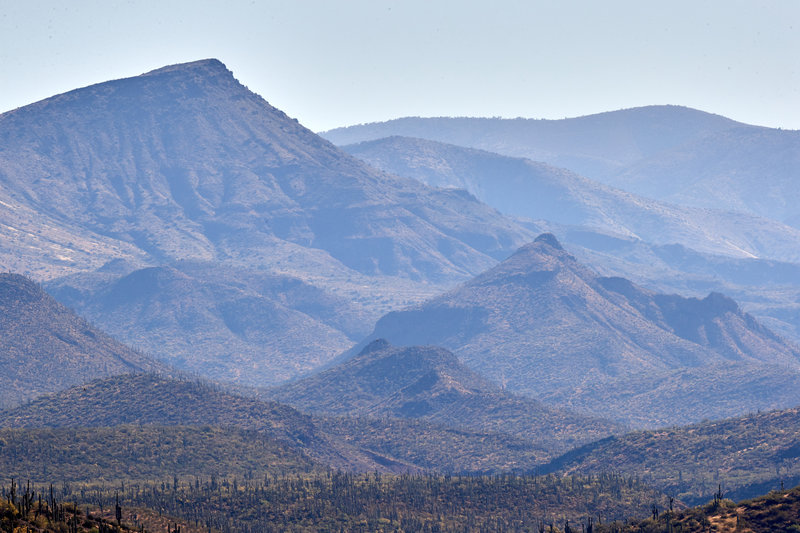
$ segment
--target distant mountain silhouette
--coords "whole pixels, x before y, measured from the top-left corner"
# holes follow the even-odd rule
[[[447,426],[481,432],[504,433],[524,438],[549,451],[565,450],[580,443],[596,439],[621,430],[619,426],[601,419],[582,416],[545,406],[535,400],[510,394],[463,366],[451,352],[442,348],[419,346],[403,348],[394,347],[380,339],[369,344],[356,356],[341,364],[307,378],[284,385],[268,392],[271,397],[305,411],[345,416],[389,417],[425,420]]]
[[[447,117],[431,118],[409,117],[383,122],[334,129],[320,134],[339,146],[394,136],[416,137],[485,150],[515,157],[523,157],[570,169],[582,175],[599,180],[635,162],[710,134],[743,125],[724,117],[680,106],[646,106],[579,117],[556,120]]]
[[[395,136],[417,137],[519,157],[524,157],[569,169],[594,180],[659,200],[688,205],[738,211],[773,219],[798,227],[800,223],[800,205],[794,178],[800,168],[800,132],[745,125],[719,116],[679,106],[649,106],[561,120],[455,118],[403,118],[385,122],[340,128],[322,133],[324,137],[339,145],[343,145]]]
[[[121,344],[77,316],[73,312],[57,302],[34,282],[19,274],[0,274],[0,377],[0,404],[5,406],[18,404],[42,394],[55,392],[99,377],[148,371],[168,371],[168,367]]]
[[[713,293],[703,300],[658,294],[639,287],[623,278],[604,278],[577,262],[552,235],[544,234],[505,261],[456,289],[417,306],[383,316],[368,339],[385,338],[398,345],[437,344],[453,350],[468,367],[505,385],[510,390],[545,399],[558,397],[560,403],[579,398],[597,383],[607,402],[592,404],[591,411],[640,425],[648,413],[637,411],[637,405],[627,405],[624,411],[611,412],[609,398],[622,393],[622,383],[647,377],[663,379],[664,373],[696,368],[717,369],[706,377],[707,381],[725,378],[717,371],[743,364],[756,364],[780,381],[788,374],[796,375],[800,366],[800,350],[769,331],[725,296]],[[763,382],[754,378],[747,386],[747,400],[771,404],[772,391],[760,391]],[[753,407],[753,403],[722,403],[716,417],[740,413]],[[692,419],[692,391],[686,391],[681,408],[673,407],[673,416]],[[657,424],[663,421],[651,419],[643,425]],[[694,409],[694,417],[703,411]]]
[[[800,195],[796,180],[800,167],[800,131],[788,131],[765,128],[739,127],[712,133],[694,141],[645,158],[609,178],[609,182],[621,187],[647,196],[685,205],[724,208],[771,218],[800,228]]]
[[[342,147],[348,152],[385,171],[414,178],[432,186],[463,188],[488,204],[506,214],[546,220],[551,223],[597,229],[659,245],[681,244],[699,252],[740,257],[757,257],[800,262],[800,230],[764,218],[726,211],[684,207],[652,200],[601,184],[564,169],[524,159],[427,140],[402,137],[391,137]],[[676,181],[663,176],[659,182],[672,184]],[[704,207],[714,207],[710,202]]]

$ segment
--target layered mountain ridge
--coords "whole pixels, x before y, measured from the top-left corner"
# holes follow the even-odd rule
[[[231,428],[257,433],[259,439],[265,439],[288,450],[291,455],[313,461],[316,465],[352,471],[415,472],[430,470],[472,471],[529,470],[553,457],[553,453],[529,441],[508,435],[451,428],[423,420],[312,417],[286,405],[231,393],[204,382],[168,379],[148,374],[116,376],[91,382],[36,399],[27,404],[0,412],[0,428],[16,431],[24,439],[26,429],[36,438],[37,431],[45,428],[98,429],[113,441],[123,439],[128,427],[164,429],[175,438],[175,446],[164,445],[164,453],[171,456],[181,452],[181,428],[189,428],[188,439],[197,440],[195,428],[213,428],[224,433]],[[193,458],[195,451],[187,449],[181,453]],[[79,463],[87,462],[84,454],[74,459]],[[245,459],[252,459],[252,452],[247,452]]]
[[[714,203],[708,203],[705,209],[661,202],[593,181],[568,170],[543,163],[434,141],[396,136],[342,147],[346,151],[387,172],[414,178],[433,186],[466,189],[476,197],[506,214],[547,221],[541,225],[579,226],[659,245],[681,244],[699,252],[743,258],[768,258],[796,262],[800,260],[800,230],[772,220],[736,212],[710,209]],[[662,181],[671,181],[665,176]]]
[[[662,201],[742,212],[772,219],[797,227],[799,211],[794,177],[800,164],[800,132],[751,126],[716,115],[680,106],[648,106],[561,120],[408,117],[385,122],[338,128],[321,134],[339,145],[370,141],[395,135],[421,138],[490,151],[514,157],[523,157],[566,168],[597,181]]]
[[[419,300],[487,268],[534,235],[527,225],[508,219],[463,191],[438,189],[372,169],[306,129],[240,84],[221,62],[211,59],[162,68],[140,76],[98,84],[66,93],[0,115],[0,262],[41,281],[90,272],[109,264],[127,264],[134,270],[188,261],[296,279],[354,303],[354,314],[369,323],[389,309]],[[93,294],[102,299],[107,270],[99,283],[77,288],[87,299],[69,301],[104,327],[132,344],[161,320],[161,338],[145,344],[157,357],[215,378],[242,380],[249,385],[265,385],[303,373],[345,348],[352,331],[298,315],[291,306],[274,312],[289,324],[280,343],[261,333],[241,304],[207,317],[217,339],[226,338],[241,357],[215,351],[201,334],[196,345],[185,342],[197,334],[191,315],[185,324],[174,317],[192,306],[177,290],[173,301],[151,306],[146,317],[134,301],[130,308],[117,310],[123,324],[110,319],[102,302],[88,300]],[[269,360],[282,354],[303,355],[295,364],[280,369]],[[196,351],[207,364],[184,364]],[[200,273],[190,276],[207,287],[210,280]],[[210,308],[226,307],[227,302],[212,298]],[[221,314],[228,318],[226,326],[218,328]],[[309,338],[314,328],[319,335],[315,341]]]
[[[49,292],[121,340],[159,354],[170,364],[223,381],[234,381],[256,386],[286,379],[315,367],[347,349],[368,332],[369,315],[355,303],[291,276],[280,275],[206,262],[179,262],[172,264],[129,271],[125,269],[111,274],[100,272],[72,275],[45,284]]]
[[[450,292],[408,309],[389,313],[379,320],[369,339],[384,338],[397,345],[434,344],[450,348],[467,366],[515,391],[562,404],[586,407],[592,400],[576,401],[595,386],[613,396],[627,381],[649,376],[653,387],[671,372],[689,369],[708,374],[707,379],[720,379],[738,365],[752,365],[776,379],[797,375],[800,364],[800,350],[763,327],[722,294],[700,299],[656,294],[621,278],[603,278],[576,261],[552,235],[544,234],[505,261]],[[638,425],[646,415],[630,403],[611,415]],[[672,407],[672,419],[650,418],[649,424],[675,423],[679,420],[692,419],[691,408],[685,411],[686,404]],[[612,405],[607,401],[594,407],[599,412]],[[726,405],[714,416],[719,417],[734,406]],[[680,395],[689,401],[691,390]],[[750,400],[755,392],[751,383]]]

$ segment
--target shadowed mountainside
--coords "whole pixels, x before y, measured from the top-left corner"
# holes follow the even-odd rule
[[[92,326],[55,300],[30,279],[14,274],[0,274],[0,405],[14,405],[43,394],[58,391],[89,380],[112,375],[149,371],[169,372],[168,367],[126,347]]]
[[[79,427],[0,429],[0,438],[5,443],[0,458],[0,468],[5,476],[30,480],[35,483],[46,483],[55,479],[78,483],[112,483],[173,478],[204,478],[234,476],[241,478],[254,475],[278,475],[306,473],[324,468],[295,447],[260,433],[234,427],[192,426],[123,425],[114,427],[94,427],[90,429]]]
[[[97,273],[77,274],[49,282],[46,287],[51,294],[120,339],[161,355],[162,359],[178,367],[218,379],[256,386],[287,379],[299,372],[305,372],[351,347],[357,339],[368,333],[368,315],[355,304],[296,278],[211,263],[178,262],[172,265],[136,270],[125,275]]]
[[[317,418],[306,415],[289,406],[226,392],[204,383],[161,378],[147,374],[114,377],[96,381],[41,398],[19,407],[0,412],[0,428],[18,429],[59,428],[119,428],[133,425],[166,428],[205,426],[253,431],[284,446],[294,454],[308,456],[320,464],[353,471],[418,472],[423,470],[493,472],[509,469],[527,471],[553,458],[553,454],[532,442],[507,435],[448,428],[426,421],[348,418]]]

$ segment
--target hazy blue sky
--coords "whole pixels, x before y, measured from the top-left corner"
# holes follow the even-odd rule
[[[0,112],[68,90],[111,79],[135,75],[164,65],[210,57],[221,59],[241,82],[313,130],[404,116],[487,116],[559,118],[650,104],[681,104],[752,123],[800,130],[800,0],[541,1],[331,0],[296,0],[261,2],[164,1],[160,2],[0,0]]]

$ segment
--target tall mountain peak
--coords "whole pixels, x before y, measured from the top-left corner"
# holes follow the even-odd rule
[[[107,82],[79,89],[0,115],[0,197],[7,205],[22,204],[34,221],[40,213],[84,236],[117,240],[122,253],[92,258],[99,265],[116,257],[138,260],[121,247],[133,247],[148,256],[144,263],[161,264],[176,260],[224,260],[252,265],[255,256],[260,267],[312,269],[340,279],[358,274],[394,276],[422,281],[451,282],[479,272],[532,236],[529,231],[467,195],[430,188],[413,180],[379,172],[336,148],[236,81],[235,77],[219,60],[209,59],[160,68],[144,75]],[[58,235],[52,242],[75,242]],[[64,250],[57,256],[70,257]]]

